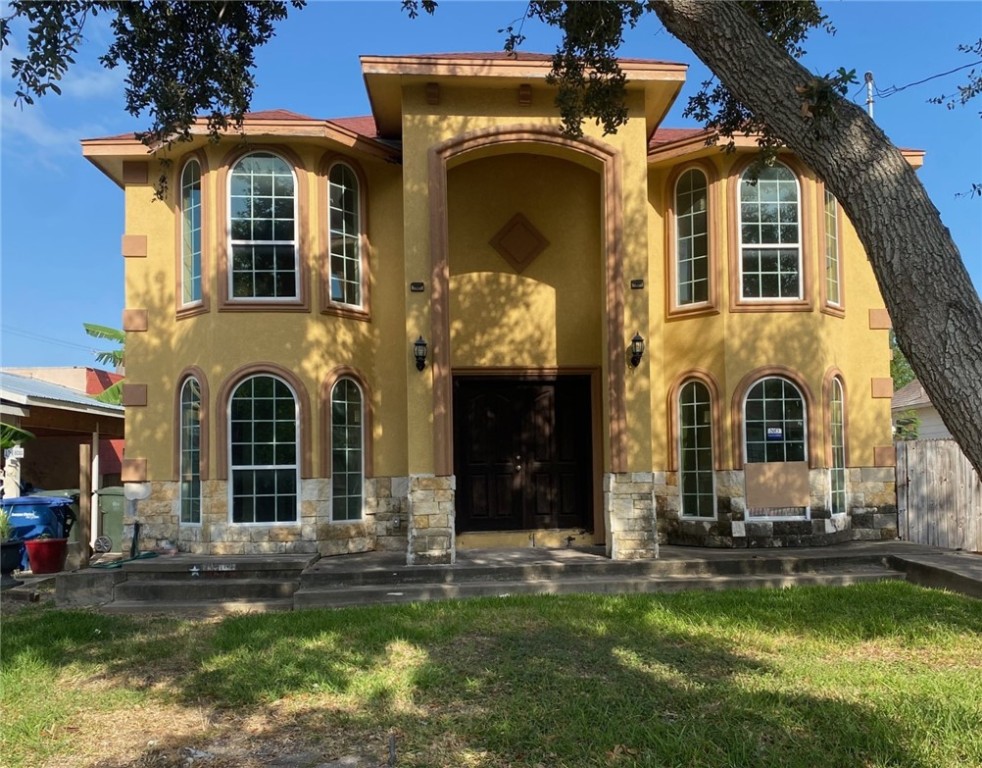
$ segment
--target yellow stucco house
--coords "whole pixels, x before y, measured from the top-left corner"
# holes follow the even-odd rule
[[[757,147],[751,140],[731,154],[706,145],[703,132],[660,126],[685,78],[684,64],[625,59],[630,121],[613,136],[587,124],[581,140],[562,136],[546,55],[450,54],[361,57],[372,116],[325,121],[280,110],[248,114],[242,132],[210,143],[203,124],[191,140],[152,152],[129,136],[84,140],[83,154],[125,191],[126,452],[123,480],[137,497],[143,547],[167,540],[200,554],[405,552],[409,563],[452,562],[459,546],[603,544],[613,559],[655,557],[659,543],[728,547],[823,544],[896,535],[887,314],[862,248],[835,200],[810,169],[788,154],[753,183],[745,175]]]

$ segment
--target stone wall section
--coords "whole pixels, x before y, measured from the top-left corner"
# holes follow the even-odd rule
[[[322,478],[301,480],[300,522],[280,525],[235,525],[228,522],[227,481],[208,480],[202,483],[202,521],[200,525],[180,525],[180,484],[176,482],[151,482],[151,497],[126,506],[124,517],[124,539],[121,550],[128,553],[137,521],[141,523],[139,549],[143,551],[177,549],[182,552],[205,555],[295,554],[318,554],[326,556],[382,550],[403,552],[407,550],[408,504],[408,478],[368,478],[365,482],[364,516],[362,520],[351,522],[332,522],[330,516],[331,480]]]
[[[608,556],[614,560],[652,559],[658,557],[658,544],[655,503],[656,480],[655,473],[606,473],[603,480],[605,519],[606,548]],[[663,473],[659,473],[660,487],[664,484]]]
[[[431,474],[409,476],[408,506],[409,510],[407,564],[454,564],[456,560],[455,521],[455,501],[456,476],[435,476]]]
[[[762,519],[749,513],[746,505],[744,472],[736,470],[716,471],[717,514],[715,519],[685,518],[681,516],[677,473],[666,473],[665,498],[658,498],[658,534],[660,543],[708,547],[735,548],[823,546],[857,540],[889,540],[897,537],[896,485],[893,468],[850,468],[846,476],[846,514],[833,514],[829,508],[829,474],[827,469],[810,470],[810,514],[807,520]]]

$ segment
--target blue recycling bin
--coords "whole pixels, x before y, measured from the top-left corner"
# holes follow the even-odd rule
[[[71,498],[58,497],[27,496],[23,497],[5,498],[0,501],[0,508],[7,514],[11,524],[10,540],[26,541],[46,536],[53,538],[67,538],[76,520]],[[21,569],[26,570],[29,564],[26,549],[22,544],[21,551]]]

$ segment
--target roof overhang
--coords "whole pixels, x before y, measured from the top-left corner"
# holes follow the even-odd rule
[[[244,116],[241,128],[226,130],[223,135],[236,139],[244,137],[262,140],[282,140],[319,142],[328,141],[367,155],[386,160],[397,160],[401,152],[398,148],[364,135],[338,123],[327,120],[295,116],[283,118],[263,116],[270,112]],[[207,120],[199,118],[191,128],[189,139],[161,143],[155,146],[147,146],[133,134],[81,140],[82,154],[119,186],[123,187],[123,163],[129,161],[147,160],[155,157],[168,158],[180,155],[206,145],[210,140]]]
[[[521,54],[515,55],[499,54],[438,54],[415,56],[386,56],[364,55],[360,57],[364,79],[374,117],[381,137],[388,139],[399,139],[402,131],[402,92],[407,86],[422,85],[433,82],[447,86],[481,89],[516,89],[522,85],[529,85],[534,90],[555,92],[557,88],[545,82],[552,69],[552,57],[544,54]],[[688,68],[686,64],[638,59],[622,59],[618,61],[627,78],[627,91],[643,91],[647,134],[651,134],[667,113],[681,89]]]

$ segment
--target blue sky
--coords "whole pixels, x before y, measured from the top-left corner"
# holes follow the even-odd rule
[[[123,226],[123,193],[81,156],[79,139],[116,134],[147,127],[123,112],[123,73],[103,70],[96,59],[109,42],[106,24],[100,17],[86,24],[87,41],[63,86],[63,97],[49,96],[23,109],[14,107],[8,60],[22,40],[4,50],[0,102],[0,362],[4,366],[53,366],[92,365],[94,352],[106,345],[85,335],[83,322],[120,327],[123,304],[123,262],[119,251]],[[927,151],[920,177],[958,245],[977,290],[982,291],[982,200],[964,195],[973,182],[982,182],[982,99],[952,111],[926,102],[932,96],[953,91],[968,70],[886,93],[973,62],[955,46],[982,38],[982,2],[853,2],[822,3],[838,31],[834,38],[816,32],[807,46],[806,65],[822,75],[841,66],[862,73],[872,70],[879,95],[874,102],[875,118],[895,144]],[[409,20],[396,2],[315,2],[281,26],[275,39],[259,52],[254,110],[283,108],[321,118],[369,114],[358,55],[501,50],[503,35],[498,31],[521,17],[526,3],[444,1],[435,16]],[[689,63],[688,83],[664,124],[675,128],[693,124],[680,117],[687,98],[709,72],[651,16],[627,36],[621,55]],[[525,51],[551,53],[558,39],[554,31],[527,21]],[[851,93],[858,104],[865,102],[865,90],[859,85]]]

